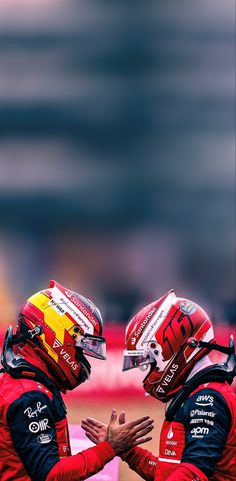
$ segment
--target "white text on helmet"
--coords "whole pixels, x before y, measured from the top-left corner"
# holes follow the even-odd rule
[[[142,322],[139,328],[133,335],[134,336],[137,338],[139,336],[146,325],[147,323],[155,312],[156,312],[156,308],[154,307],[148,314],[146,317]]]
[[[167,386],[171,381],[173,377],[179,366],[177,364],[173,364],[171,367],[170,372],[170,374],[166,375],[163,382],[162,383],[163,386]]]
[[[137,343],[137,349],[143,347],[144,342],[150,341],[156,333],[159,328],[164,321],[167,315],[173,304],[173,301],[176,295],[172,292],[170,292],[156,311],[152,317],[148,326],[148,332],[145,331],[147,331],[147,327],[145,327],[143,331],[144,331],[140,337]]]
[[[66,294],[70,299],[76,306],[85,316],[96,328],[97,324],[94,318],[91,314],[89,314],[88,310],[81,304],[79,300],[68,291],[65,291]]]
[[[59,304],[53,299],[51,299],[48,304],[50,306],[61,316],[65,314],[66,313],[66,309],[60,304]]]
[[[56,302],[60,304],[62,303],[67,309],[69,315],[70,312],[70,314],[80,325],[85,332],[93,334],[94,328],[93,323],[89,321],[89,320],[79,308],[75,306],[75,304],[67,297],[55,286],[52,292],[53,298]]]
[[[176,364],[172,364],[169,372],[171,373],[167,375],[166,375],[164,379],[161,383],[161,385],[157,386],[156,392],[159,392],[163,393],[165,392],[164,388],[167,387],[169,383],[170,383],[173,378],[176,371],[177,371],[179,367],[180,366]]]
[[[74,371],[77,370],[78,366],[78,364],[74,361],[70,361],[71,357],[64,349],[61,349],[60,354],[66,361],[71,367]]]
[[[55,340],[53,344],[53,348],[59,348],[61,349],[59,355],[61,355],[71,367],[75,372],[79,366],[78,365],[75,361],[70,361],[71,357],[62,347],[61,343],[56,339]]]

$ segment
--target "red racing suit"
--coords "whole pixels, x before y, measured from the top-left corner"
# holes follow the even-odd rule
[[[160,436],[159,456],[157,457],[148,451],[139,447],[133,448],[122,458],[128,463],[130,468],[134,470],[147,481],[236,481],[236,396],[228,382],[211,382],[200,385],[190,394],[177,411],[172,421],[164,420]]]
[[[0,381],[0,481],[77,481],[84,479],[101,470],[107,462],[114,458],[115,452],[110,444],[105,441],[96,446],[85,450],[75,455],[71,456],[65,406],[60,393],[54,385],[48,381],[47,377],[42,372],[33,379],[25,378],[23,374],[17,379],[6,373],[2,377]],[[31,372],[26,372],[28,378]]]

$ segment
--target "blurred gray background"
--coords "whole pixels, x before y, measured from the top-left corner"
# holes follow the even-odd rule
[[[50,277],[94,299],[109,322],[127,321],[137,308],[174,288],[178,295],[191,298],[202,304],[216,320],[233,323],[235,316],[235,129],[234,118],[235,82],[234,45],[235,39],[234,0],[225,0],[120,2],[69,0],[0,0],[0,287],[1,323],[11,321],[21,303],[35,290],[47,287]]]

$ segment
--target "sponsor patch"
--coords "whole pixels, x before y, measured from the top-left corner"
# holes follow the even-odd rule
[[[25,409],[24,414],[25,414],[30,418],[38,417],[38,413],[39,415],[43,410],[47,408],[47,405],[43,405],[43,407],[41,402],[38,402],[35,409],[34,409],[31,407],[30,406]]]
[[[166,318],[167,315],[173,304],[172,302],[175,295],[171,292],[166,298],[158,309],[154,313],[154,308],[151,310],[145,320],[140,327],[141,331],[140,334],[137,331],[137,335],[140,335],[140,338],[137,343],[136,349],[141,348],[154,337],[156,332]],[[152,316],[148,319],[147,318],[148,316]]]
[[[209,425],[214,426],[214,421],[206,419],[204,419],[204,423]]]
[[[192,438],[202,438],[205,434],[206,436],[209,432],[209,428],[203,427],[197,426],[199,427],[196,427],[191,430]]]
[[[29,426],[29,430],[33,433],[38,433],[40,431],[44,431],[51,428],[50,427],[48,424],[49,420],[46,418],[44,419],[39,421],[35,421],[31,422]]]
[[[135,338],[139,337],[139,336],[142,332],[146,326],[148,322],[152,317],[156,311],[156,310],[155,306],[147,315],[140,325],[138,330],[134,332],[134,334]]]
[[[180,308],[181,312],[185,314],[185,315],[189,315],[194,313],[195,312],[197,308],[195,304],[194,303],[190,303],[185,301],[180,304]]]
[[[214,421],[208,419],[202,418],[198,418],[196,419],[191,419],[190,424],[205,424],[209,425],[214,426]]]
[[[42,434],[44,433],[40,434],[37,438],[38,443],[43,444],[47,444],[52,440],[52,436],[48,434]]]
[[[202,424],[204,420],[203,418],[199,418],[195,419],[191,419],[190,424],[200,424],[201,423]]]
[[[197,405],[202,406],[213,406],[214,401],[214,397],[210,395],[199,395],[197,398],[196,403]]]
[[[82,315],[86,317],[92,324],[92,325],[96,327],[97,323],[93,316],[91,314],[87,309],[73,294],[66,290],[65,293],[66,295],[71,301],[78,309]],[[93,306],[95,307],[94,304]]]
[[[194,417],[196,415],[202,416],[215,417],[216,413],[216,412],[211,411],[207,411],[196,409],[195,409],[190,412],[190,417]]]
[[[176,456],[176,452],[174,450],[166,449],[164,453],[165,455],[172,456]]]
[[[63,306],[64,303],[61,304],[56,302],[54,299],[51,299],[48,304],[61,316],[62,316],[66,313],[66,309]]]
[[[161,387],[160,385],[158,386],[157,387],[155,392],[165,393],[165,389],[169,384],[174,376],[176,371],[177,371],[179,367],[180,366],[176,364],[172,364],[169,369],[167,374],[161,384]]]
[[[62,343],[56,339],[55,339],[53,343],[53,349],[57,348],[61,348],[62,347]]]
[[[79,366],[66,350],[65,350],[60,342],[56,339],[55,339],[53,343],[53,349],[55,349],[59,348],[60,350],[58,353],[70,366],[75,372],[77,370]]]

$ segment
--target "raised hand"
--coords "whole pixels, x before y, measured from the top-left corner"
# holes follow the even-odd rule
[[[88,417],[86,418],[81,420],[81,427],[84,429],[85,433],[89,440],[90,440],[94,443],[97,444],[105,440],[107,440],[107,429],[108,425],[97,420],[93,418]]]
[[[107,431],[108,425],[97,420],[93,418],[88,417],[86,418],[81,420],[81,426],[84,430],[86,435],[93,443],[97,444],[102,441],[107,440]],[[119,417],[119,424],[124,424],[125,422],[125,413],[126,412],[122,411]]]
[[[121,413],[120,417],[123,422],[120,424],[117,423],[117,413],[115,409],[113,409],[111,415],[110,421],[107,430],[107,439],[112,446],[115,451],[117,455],[119,455],[127,451],[138,444],[142,444],[146,442],[151,440],[152,438],[147,436],[148,432],[149,434],[153,428],[153,420],[147,416],[139,418],[135,420],[129,422],[125,422],[125,418],[124,413]]]

